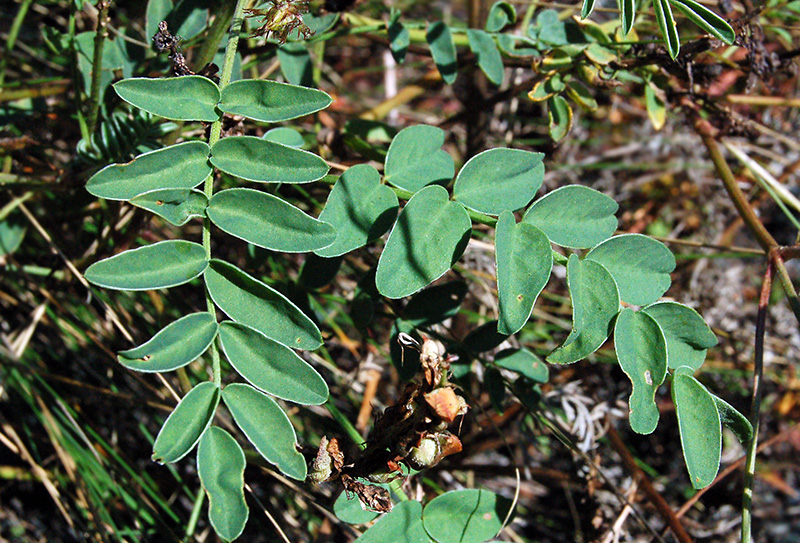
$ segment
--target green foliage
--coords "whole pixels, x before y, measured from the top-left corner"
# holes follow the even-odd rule
[[[511,505],[510,501],[486,490],[469,489],[448,492],[432,500],[425,508],[422,514],[423,524],[427,533],[438,543],[475,543],[484,542],[499,532]]]
[[[210,80],[200,75],[157,79],[147,78],[131,78],[114,83],[114,89],[123,100],[140,109],[167,119],[192,121],[196,120],[212,122],[220,119],[216,107],[220,100],[220,88]]]
[[[244,116],[253,120],[265,122],[279,122],[293,119],[314,113],[329,106],[333,100],[327,94],[316,89],[305,88],[267,80],[239,80],[230,84],[222,91],[219,109],[227,113]]]
[[[153,447],[153,460],[160,463],[170,463],[178,461],[190,452],[198,442],[211,423],[220,398],[219,389],[213,382],[202,382],[189,391],[186,395],[178,404],[163,425]]]
[[[249,136],[234,136],[221,139],[212,147],[210,161],[218,169],[233,176],[252,181],[267,183],[306,183],[322,179],[329,171],[327,164],[319,157],[306,151],[289,147],[260,138]]]
[[[415,125],[401,130],[393,139],[386,156],[385,167],[385,173],[386,181],[397,187],[410,192],[415,192],[430,184],[446,183],[452,178],[455,172],[454,162],[448,153],[441,148],[444,142],[445,136],[444,131],[438,128],[426,125]]]
[[[434,62],[442,78],[447,84],[451,84],[455,81],[457,74],[457,52],[450,28],[442,22],[438,21],[429,25],[426,36]]]
[[[197,460],[198,475],[209,498],[209,518],[214,529],[223,540],[232,541],[240,536],[248,519],[249,511],[244,498],[244,481],[245,457],[241,448],[234,438],[223,429],[211,426],[204,434],[198,447]]]

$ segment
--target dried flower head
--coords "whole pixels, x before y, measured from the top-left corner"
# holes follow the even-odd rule
[[[306,39],[315,33],[303,22],[303,15],[309,12],[308,0],[269,0],[272,6],[266,9],[259,9],[255,8],[246,10],[247,15],[251,17],[263,17],[262,25],[254,32],[254,36],[263,36],[277,40],[282,44],[286,42],[288,36],[292,31],[297,30],[299,35]]]

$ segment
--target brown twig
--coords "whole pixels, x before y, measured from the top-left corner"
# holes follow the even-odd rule
[[[638,484],[640,488],[681,543],[692,543],[692,539],[686,531],[678,517],[663,497],[653,486],[644,471],[639,467],[616,431],[613,424],[609,424],[607,435],[613,448],[620,456],[626,469]]]

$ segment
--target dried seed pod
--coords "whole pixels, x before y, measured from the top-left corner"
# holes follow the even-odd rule
[[[436,415],[449,424],[453,422],[457,416],[465,414],[469,407],[463,397],[457,395],[453,389],[448,387],[442,387],[425,394],[424,398],[426,402],[436,414]]]

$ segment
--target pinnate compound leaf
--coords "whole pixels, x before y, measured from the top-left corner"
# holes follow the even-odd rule
[[[730,24],[718,15],[703,5],[694,0],[669,0],[669,2],[680,10],[693,22],[698,26],[713,36],[729,45],[733,44],[736,36],[734,31]]]
[[[429,24],[426,35],[426,39],[430,47],[432,56],[435,64],[442,78],[446,84],[450,85],[455,81],[457,74],[457,57],[455,44],[449,27],[442,22],[439,21]]]
[[[617,317],[614,333],[615,348],[620,366],[632,383],[632,393],[629,399],[629,419],[631,427],[637,433],[648,434],[654,431],[658,423],[659,411],[655,401],[656,390],[665,378],[667,370],[667,351],[665,338],[656,321],[645,312],[635,312],[629,308],[624,308]]]
[[[274,123],[293,119],[314,113],[328,107],[332,102],[331,97],[325,92],[315,89],[268,80],[249,79],[236,81],[225,87],[222,92],[219,109],[227,113],[243,116],[258,121]]]
[[[311,350],[318,348],[322,343],[321,333],[313,322],[296,306],[283,295],[229,263],[220,260],[212,259],[205,274],[206,285],[209,293],[216,305],[233,320],[258,330],[268,337],[292,348]]]
[[[615,214],[618,209],[618,204],[608,196],[588,187],[576,185],[568,185],[555,190],[536,200],[526,213],[522,222],[530,224],[542,230],[552,242],[560,246],[579,249],[592,247],[612,236],[618,224]]]
[[[590,260],[581,260],[574,254],[569,257],[567,268],[567,281],[573,308],[573,323],[571,332],[564,342],[546,357],[549,363],[567,364],[575,362],[584,358],[599,348],[611,334],[613,319],[618,314],[620,301],[617,287],[612,276],[602,265]]]
[[[668,367],[673,370],[683,366],[688,366],[695,370],[699,368],[705,360],[707,350],[717,344],[717,338],[701,316],[694,309],[676,302],[666,301],[656,303],[644,308],[643,311],[655,319],[662,330],[666,340]]]
[[[522,349],[509,349],[501,351],[495,356],[494,363],[497,366],[517,373],[537,383],[546,383],[549,378],[549,368],[540,358],[533,353],[524,348]]]
[[[380,174],[370,165],[362,164],[351,167],[340,176],[333,188],[324,209],[318,219],[330,224],[335,228],[335,241],[326,247],[315,251],[317,255],[324,257],[333,257],[342,255],[362,246],[379,237],[389,230],[396,219],[399,205],[397,197],[389,187],[380,183]]]
[[[635,305],[646,305],[655,302],[669,287],[671,283],[670,273],[675,269],[675,258],[669,249],[662,243],[647,236],[636,234],[627,234],[613,237],[595,247],[586,255],[586,259],[600,263],[610,272],[617,284],[622,300]]]
[[[221,119],[216,107],[220,99],[220,89],[214,82],[203,76],[191,75],[187,76],[166,78],[132,78],[121,80],[113,85],[116,92],[125,101],[149,113],[172,120],[199,121],[213,122]]]
[[[135,348],[119,352],[118,361],[124,366],[129,369],[142,372],[164,372],[173,370],[184,366],[195,360],[205,352],[211,344],[217,334],[218,326],[214,316],[206,312],[201,312],[187,315],[171,323],[161,330],[147,342]]]
[[[208,200],[204,193],[194,189],[157,189],[139,195],[131,199],[130,203],[136,206],[149,211],[161,217],[176,226],[182,226],[193,217],[203,217],[208,204]]]
[[[504,68],[503,61],[496,43],[491,35],[483,30],[473,29],[468,29],[467,34],[468,42],[471,50],[476,56],[478,66],[484,73],[489,81],[496,85],[500,85],[503,81],[504,73]]]
[[[167,240],[121,253],[93,264],[86,270],[85,277],[89,282],[102,287],[119,290],[149,290],[172,287],[186,283],[203,273],[208,264],[204,247],[196,243],[180,240]]]
[[[203,487],[209,498],[209,519],[216,533],[225,541],[233,541],[241,535],[250,514],[244,496],[244,471],[246,464],[244,453],[234,438],[220,427],[211,427],[204,435],[198,447],[197,464],[198,473]]]
[[[357,539],[355,543],[429,543],[430,539],[426,533],[421,520],[422,506],[420,502],[414,501],[406,501],[396,504],[391,511],[380,519]]]
[[[669,0],[653,0],[653,4],[656,20],[671,58],[675,59],[679,53],[680,43],[677,28],[670,5]]]
[[[256,388],[282,399],[305,405],[321,405],[328,400],[328,388],[324,380],[315,369],[286,346],[268,338],[257,330],[241,324],[226,321],[220,324],[220,338],[225,355],[236,371]]]
[[[269,183],[306,183],[322,179],[330,169],[322,158],[305,150],[297,149],[252,136],[231,136],[219,140],[212,149],[210,161],[216,167],[228,174],[251,181]]]
[[[717,405],[713,397],[702,384],[692,376],[694,369],[682,366],[675,371],[672,386],[672,395],[676,408],[682,447],[685,461],[693,488],[698,489],[708,486],[716,477],[720,463],[722,443],[720,417]]]
[[[749,420],[741,413],[728,403],[715,395],[711,394],[719,411],[721,424],[730,429],[742,444],[748,443],[753,438],[753,427]]]
[[[490,8],[485,27],[486,32],[500,32],[507,26],[516,22],[517,18],[517,14],[515,8],[511,3],[502,0],[494,3]]]
[[[208,161],[209,147],[205,142],[194,141],[179,144],[138,155],[133,161],[123,164],[112,164],[99,171],[88,180],[86,187],[88,192],[97,197],[113,200],[129,200],[141,194],[159,189],[190,189],[202,183],[213,171]]]
[[[287,476],[301,481],[306,478],[306,463],[302,454],[298,452],[295,432],[288,417],[276,402],[250,385],[233,383],[225,387],[222,393],[223,399],[238,426],[260,454]]]
[[[207,215],[216,226],[225,232],[260,247],[276,251],[296,253],[313,251],[330,245],[336,239],[336,231],[333,226],[307,215],[302,211],[276,196],[253,189],[235,188],[218,192],[212,196],[207,209]]]
[[[512,211],[504,211],[498,219],[495,236],[497,285],[499,304],[498,333],[509,335],[516,333],[527,323],[536,300],[549,279],[553,263],[552,251],[548,237],[536,227],[524,222],[517,224]]]
[[[397,187],[410,192],[416,192],[428,185],[450,182],[455,172],[454,162],[451,156],[441,148],[444,143],[445,133],[441,128],[425,125],[416,125],[405,128],[396,135],[391,143],[386,157],[385,170],[386,181]]]
[[[486,490],[477,489],[451,491],[434,498],[424,509],[422,519],[426,532],[439,543],[482,543],[491,538],[502,528],[504,520],[511,506],[511,501]]]
[[[449,201],[448,194],[444,188],[434,185],[422,189],[408,201],[391,232],[379,261],[376,274],[376,285],[379,292],[389,298],[401,298],[417,292],[440,277],[450,269],[463,253],[471,231],[471,222],[465,209],[457,203]]]
[[[203,382],[192,388],[178,404],[163,425],[154,443],[152,459],[156,462],[164,464],[178,461],[192,450],[208,427],[212,420],[219,402],[219,389],[213,382]]]
[[[460,170],[454,186],[454,199],[469,208],[482,213],[498,215],[504,211],[513,211],[527,205],[533,198],[541,186],[544,178],[543,154],[508,148],[497,148],[484,151],[471,158]]]

